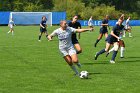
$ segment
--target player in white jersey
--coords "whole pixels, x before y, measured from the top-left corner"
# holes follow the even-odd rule
[[[78,61],[78,56],[77,58],[76,50],[75,50],[73,45],[72,42],[71,37],[72,33],[81,32],[90,31],[88,30],[93,30],[93,28],[85,29],[77,29],[70,27],[67,26],[67,22],[64,20],[65,21],[61,21],[60,24],[60,28],[57,29],[52,32],[48,37],[49,42],[51,39],[52,41],[52,37],[57,36],[59,40],[59,49],[63,56],[63,57],[65,60],[69,65],[75,73],[77,75],[79,75],[79,73],[75,66],[72,64],[74,63],[79,67],[81,67],[81,65]]]
[[[91,28],[93,28],[94,24],[93,23],[92,15],[88,21],[88,26]]]
[[[14,35],[14,30],[13,26],[15,26],[14,21],[11,19],[13,18],[11,18],[8,25],[10,28],[11,29],[7,32],[10,33],[11,31],[12,35]]]
[[[131,32],[130,22],[129,24],[130,20],[130,15],[126,21],[125,28],[125,30],[123,36],[124,38],[125,36],[126,31],[129,32],[129,37],[132,37]]]

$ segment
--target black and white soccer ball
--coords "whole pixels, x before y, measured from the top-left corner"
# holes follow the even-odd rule
[[[81,71],[80,74],[80,78],[83,79],[88,79],[88,77],[89,73],[86,71]]]

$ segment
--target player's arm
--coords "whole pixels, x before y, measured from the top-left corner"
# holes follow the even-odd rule
[[[56,31],[54,31],[49,35],[48,35],[47,39],[48,37],[48,41],[51,41],[54,36],[56,36]]]
[[[48,37],[48,41],[51,41],[53,36],[52,35],[48,35],[47,39]]]
[[[119,19],[124,20],[124,15],[123,13]]]
[[[101,26],[108,26],[108,24],[101,24]]]
[[[111,31],[111,35],[118,39],[119,40],[121,38],[114,34],[114,31],[113,31]]]
[[[45,28],[42,24],[42,21],[40,24],[40,27]]]
[[[86,29],[76,29],[76,32],[81,33],[81,32],[92,31],[93,29],[94,28],[90,28]]]

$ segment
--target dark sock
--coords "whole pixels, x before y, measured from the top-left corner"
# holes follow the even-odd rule
[[[77,54],[80,54],[82,52],[80,51],[76,51]]]
[[[48,35],[46,35],[47,40],[48,39]]]
[[[101,51],[96,54],[98,55],[102,54],[106,52],[105,49],[102,49]]]
[[[103,49],[95,55],[95,60],[97,60],[98,56],[101,54],[106,52],[105,49]]]
[[[119,51],[113,51],[112,59],[111,60],[115,61],[115,58],[118,52]]]
[[[39,35],[39,41],[41,39],[41,35]]]
[[[95,48],[97,44],[100,40],[101,39],[99,39],[97,39],[95,43]]]

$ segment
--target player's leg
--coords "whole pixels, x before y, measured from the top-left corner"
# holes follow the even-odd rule
[[[76,75],[79,75],[79,72],[78,71],[72,62],[71,56],[67,55],[68,56],[64,56],[65,61],[69,64],[70,68],[74,71]]]
[[[13,32],[12,31],[13,26],[11,25],[9,25],[10,29],[7,33]]]
[[[43,33],[44,32],[40,31],[39,36],[38,42],[39,41],[41,41],[41,37]]]
[[[14,28],[12,26],[11,30],[13,36],[14,34]]]
[[[124,29],[123,33],[123,37],[125,37],[127,29]]]
[[[42,34],[44,33],[44,29],[42,28],[40,28],[39,38],[38,41],[41,41]]]
[[[123,40],[121,40],[119,41],[120,49],[120,57],[123,58],[124,58],[124,56],[125,44]]]
[[[93,28],[92,24],[90,27],[89,25],[89,28]],[[91,29],[90,32],[92,32]]]
[[[48,33],[46,27],[44,31],[46,38],[48,37]]]
[[[75,73],[77,75],[79,75],[79,73],[75,66],[74,65],[72,61],[71,55],[68,54],[75,54],[76,54],[76,51],[75,50],[70,52],[70,53],[69,52],[69,50],[64,49],[60,49],[60,51],[64,57],[63,57],[70,67]],[[74,49],[74,48],[73,47],[73,49]]]
[[[107,42],[106,44],[106,48],[104,49],[103,49],[97,53],[96,52],[95,59],[96,60],[97,60],[98,56],[106,52],[108,52],[108,51],[110,48],[111,44]]]
[[[11,31],[11,27],[10,29],[7,33],[9,34]]]
[[[71,54],[72,62],[74,63],[79,67],[81,68],[81,65],[78,60],[77,54],[73,54],[72,56]]]
[[[78,38],[72,38],[72,43],[74,46],[76,50],[77,55],[78,54],[82,52],[82,49],[77,39]]]
[[[101,33],[100,33],[94,45],[94,47],[96,47],[98,42],[102,39],[103,34]]]
[[[76,50],[77,54],[82,53],[82,49],[79,43],[75,43],[77,44],[74,44],[74,46]]]
[[[132,37],[131,32],[131,28],[132,27],[128,26],[129,37]]]
[[[114,45],[114,49],[113,53],[112,58],[110,61],[110,63],[115,63],[115,59],[118,52],[119,45],[118,42],[115,42]]]
[[[69,55],[71,56],[72,62],[76,64],[80,69],[81,67],[81,65],[79,61],[78,60],[78,55],[77,57],[76,51],[72,46],[68,51]]]
[[[114,51],[114,46],[107,52],[106,57],[112,52]]]
[[[106,39],[108,36],[108,32],[107,32],[104,34]]]

